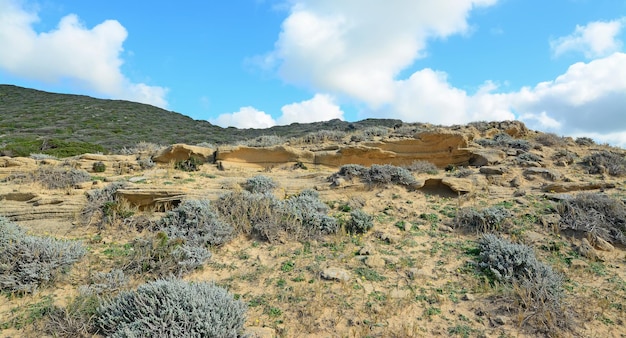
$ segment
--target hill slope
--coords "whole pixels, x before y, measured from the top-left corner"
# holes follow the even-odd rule
[[[392,126],[402,122],[398,120],[366,120],[354,123],[337,120],[305,124],[294,124],[287,126],[277,126],[266,129],[247,129],[225,128],[213,125],[206,121],[198,121],[184,115],[145,104],[119,100],[107,100],[78,95],[57,94],[9,85],[0,85],[0,144],[23,143],[46,140],[57,140],[69,142],[83,142],[102,146],[106,150],[110,151],[135,144],[142,141],[163,144],[181,143],[196,144],[202,142],[222,144],[231,143],[264,135],[273,135],[289,137],[320,130],[345,130],[351,128],[361,128],[373,125]]]

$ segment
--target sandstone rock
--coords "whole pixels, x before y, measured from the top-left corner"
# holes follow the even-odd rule
[[[600,189],[604,189],[615,188],[615,184],[609,183],[600,183],[578,182],[559,182],[557,183],[553,183],[547,184],[542,187],[542,190],[546,192],[555,192],[559,193],[577,191],[582,191]]]
[[[480,167],[488,165],[495,165],[499,164],[506,158],[506,154],[502,151],[497,149],[484,149],[481,148],[477,149],[471,149],[470,152],[471,153],[470,157],[469,164],[473,166]]]
[[[548,215],[543,215],[539,218],[542,224],[545,228],[552,229],[557,229],[559,225],[561,218],[562,217],[558,214],[546,214]]]
[[[598,254],[590,243],[586,238],[583,238],[580,245],[577,249],[580,255],[589,259],[593,261],[602,261],[601,257]]]
[[[614,250],[614,246],[602,238],[598,236],[588,236],[589,240],[593,247],[599,250],[609,252]]]
[[[367,257],[364,262],[366,266],[370,267],[371,268],[381,268],[385,266],[385,262],[380,256],[376,255],[370,255],[372,256],[367,256]]]
[[[501,175],[505,173],[506,171],[507,170],[503,167],[493,166],[484,166],[479,169],[480,173],[488,175]]]
[[[359,255],[370,255],[374,253],[374,251],[372,247],[370,246],[364,246],[358,251]]]
[[[348,281],[352,278],[351,277],[350,273],[344,269],[339,268],[335,267],[329,267],[323,270],[322,270],[320,274],[321,278],[328,280],[344,281]]]
[[[465,301],[472,301],[476,300],[476,298],[473,294],[467,293],[463,295],[461,299]]]
[[[532,179],[533,176],[540,176],[544,178],[552,181],[556,181],[561,179],[563,175],[559,172],[555,170],[551,170],[546,168],[538,168],[534,167],[532,168],[528,168],[524,170],[523,175],[528,179]]]
[[[470,192],[474,190],[474,185],[472,180],[464,178],[446,177],[441,180],[442,184],[447,186],[453,191],[459,193],[466,193]]]
[[[250,326],[246,328],[244,337],[255,338],[272,338],[277,337],[276,330],[268,327],[260,327]]]
[[[0,194],[0,200],[15,201],[19,201],[23,202],[31,200],[39,195],[35,194],[37,193],[27,192],[11,192],[4,194]]]
[[[522,183],[522,179],[518,176],[516,176],[509,182],[511,187],[515,187],[516,188],[520,187]]]
[[[82,182],[74,185],[74,189],[89,189],[93,187],[94,183],[95,182],[88,181],[90,182]]]
[[[5,168],[14,167],[18,167],[35,166],[36,164],[36,160],[29,158],[20,157],[14,158],[3,156],[4,157],[0,157],[0,167],[7,167]]]
[[[183,191],[178,190],[158,189],[118,189],[117,192],[118,196],[128,201],[128,202],[142,210],[156,210],[169,209],[171,206],[179,204],[186,195]]]
[[[98,154],[92,154],[89,153],[81,155],[80,156],[79,158],[83,160],[100,161],[104,162],[109,160],[107,156],[106,155]]]
[[[160,163],[167,163],[187,160],[193,157],[197,158],[203,162],[208,162],[213,160],[213,149],[202,147],[194,146],[183,144],[175,144],[163,150],[157,157],[156,155],[153,160]]]
[[[52,205],[56,205],[60,204],[64,202],[64,200],[60,198],[54,198],[56,197],[50,198],[43,198],[39,197],[29,201],[30,204],[31,202],[33,206]]]
[[[570,268],[575,269],[583,269],[588,267],[589,265],[584,261],[580,259],[574,259],[571,261]]]

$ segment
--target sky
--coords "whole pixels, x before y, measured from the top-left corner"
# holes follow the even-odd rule
[[[146,103],[225,127],[254,128],[336,119],[355,121],[367,118],[396,118],[404,121],[451,125],[479,121],[520,120],[533,129],[574,137],[587,136],[599,142],[626,147],[626,0],[317,0],[139,1],[0,0],[0,82],[48,91]]]

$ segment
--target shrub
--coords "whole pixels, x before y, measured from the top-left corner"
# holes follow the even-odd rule
[[[362,130],[362,134],[365,136],[370,138],[375,137],[384,137],[388,135],[389,133],[389,128],[377,126],[371,126],[373,127],[369,127]]]
[[[141,285],[134,291],[123,292],[109,302],[99,307],[97,311],[96,324],[102,334],[113,337],[143,337],[147,336],[158,337],[237,337],[242,334],[247,308],[245,303],[235,299],[226,290],[211,283],[200,282],[193,283],[175,280],[159,280]]]
[[[411,173],[407,169],[391,165],[386,164],[384,165],[372,165],[362,177],[363,181],[370,185],[384,185],[395,184],[407,186],[411,186],[417,182]]]
[[[511,216],[508,210],[500,206],[493,206],[481,210],[477,210],[471,207],[461,208],[457,213],[454,219],[454,223],[456,227],[473,230],[477,232],[491,232],[500,230],[505,220]]]
[[[528,141],[519,139],[514,139],[509,135],[505,133],[500,133],[495,135],[491,140],[487,139],[482,139],[476,140],[476,143],[484,147],[502,147],[507,148],[520,149],[526,151],[530,150],[532,147]]]
[[[307,134],[301,138],[302,143],[315,144],[327,142],[341,142],[346,137],[346,133],[342,131],[332,130],[319,130],[319,131]]]
[[[564,139],[553,133],[541,133],[535,137],[535,141],[542,145],[547,146],[564,146],[566,143]]]
[[[474,174],[474,172],[472,169],[466,168],[462,168],[454,172],[454,176],[458,178],[463,178],[468,177]]]
[[[107,273],[101,272],[92,273],[90,277],[90,284],[79,287],[80,293],[86,295],[110,295],[111,293],[119,291],[128,284],[128,278],[121,269],[114,269]]]
[[[243,145],[251,147],[270,147],[278,145],[281,145],[285,143],[285,138],[275,135],[262,135],[254,139],[249,140],[242,142]]]
[[[405,166],[406,169],[412,172],[421,173],[433,174],[433,175],[438,173],[438,167],[432,163],[427,161],[414,161],[413,163],[407,166]]]
[[[100,173],[105,172],[106,168],[106,166],[103,162],[99,161],[98,162],[94,162],[92,166],[92,170],[95,172]]]
[[[234,231],[233,227],[221,221],[216,214],[208,200],[185,200],[177,207],[168,213],[154,225],[155,230],[162,231],[172,238],[180,238],[185,240],[188,245],[202,247],[208,245],[216,246],[223,244],[231,239]]]
[[[22,228],[3,217],[0,217],[0,290],[11,292],[32,292],[40,285],[51,282],[61,273],[65,271],[84,256],[86,251],[81,243],[65,241],[47,237],[38,237],[26,235]]]
[[[202,160],[199,159],[195,157],[190,157],[189,159],[183,160],[182,160],[175,162],[175,169],[176,169],[188,172],[199,171],[199,167],[203,164]]]
[[[575,143],[581,146],[590,146],[595,145],[595,141],[592,139],[588,137],[578,137],[577,139],[576,137]]]
[[[252,234],[254,226],[262,223],[275,224],[279,224],[281,216],[276,212],[279,208],[281,201],[271,194],[253,194],[247,191],[231,192],[221,195],[215,203],[216,208],[219,214],[233,225],[237,233]]]
[[[88,225],[95,221],[99,228],[100,227],[113,222],[117,216],[119,210],[125,216],[130,216],[129,212],[118,206],[122,204],[117,195],[117,191],[125,187],[127,183],[121,182],[114,182],[101,189],[92,190],[87,192],[87,202],[85,206],[81,211],[81,217],[82,223]]]
[[[563,278],[558,273],[554,272],[550,266],[538,261],[532,249],[525,245],[512,243],[493,234],[484,234],[479,241],[479,266],[497,281],[513,286],[513,294],[523,311],[524,318],[522,322],[527,324],[534,329],[546,333],[558,333],[560,329],[568,328],[570,324],[564,303]]]
[[[58,158],[52,155],[46,154],[36,153],[32,153],[28,156],[31,158],[37,160],[48,160],[46,159],[58,160]]]
[[[13,174],[6,178],[7,181],[12,181],[19,184],[34,182],[38,182],[48,189],[66,189],[74,187],[77,184],[91,181],[91,175],[85,171],[72,168],[59,167],[53,166],[41,166],[34,171],[28,174]]]
[[[211,253],[204,247],[189,245],[181,238],[169,238],[165,232],[158,232],[154,237],[138,238],[132,242],[132,254],[128,257],[128,261],[123,268],[126,271],[135,274],[141,274],[146,273],[160,277],[181,276],[194,270],[202,265],[211,257]]]
[[[626,158],[624,154],[620,154],[608,151],[599,151],[583,158],[581,164],[586,167],[589,174],[596,174],[607,173],[613,176],[621,176],[626,175]]]
[[[305,237],[314,237],[318,234],[324,235],[334,233],[338,230],[337,220],[327,215],[329,208],[327,205],[320,201],[318,192],[311,190],[305,190],[296,195],[284,200],[281,206],[281,212],[287,216],[286,218],[297,222],[303,226],[306,233]]]
[[[254,177],[247,179],[245,183],[243,184],[243,188],[252,193],[270,193],[279,186],[270,178],[262,175],[259,175]]]
[[[347,232],[354,234],[361,234],[365,233],[370,230],[373,226],[373,217],[360,209],[355,210],[351,211],[350,216],[351,216],[350,220],[346,224],[346,228]]]
[[[541,162],[542,160],[542,158],[538,155],[531,153],[523,153],[516,156],[516,160],[518,163],[533,162]]]
[[[156,166],[155,162],[151,159],[153,158],[148,157],[148,158],[139,159],[138,162],[139,165],[141,169],[145,170],[153,168]]]
[[[232,192],[222,195],[216,202],[217,209],[220,215],[228,220],[237,227],[238,232],[257,235],[270,242],[279,242],[289,239],[304,240],[335,232],[338,227],[336,220],[326,215],[328,207],[320,201],[316,192],[309,190],[305,190],[299,194],[292,196],[285,200],[280,200],[271,194],[251,193],[247,191],[237,192]]]
[[[552,158],[555,161],[562,161],[567,164],[569,165],[573,164],[578,157],[579,156],[575,153],[571,151],[563,149],[561,149],[554,154]]]
[[[557,209],[561,217],[560,224],[562,229],[570,229],[586,232],[610,242],[618,242],[626,245],[626,205],[620,200],[616,198],[612,198],[604,194],[596,193],[582,193],[571,199],[565,199],[560,202]]]

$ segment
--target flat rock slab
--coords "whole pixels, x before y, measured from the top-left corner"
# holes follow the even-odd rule
[[[343,281],[348,281],[352,278],[350,274],[347,270],[335,267],[329,267],[325,269],[320,273],[321,278],[328,280]]]

